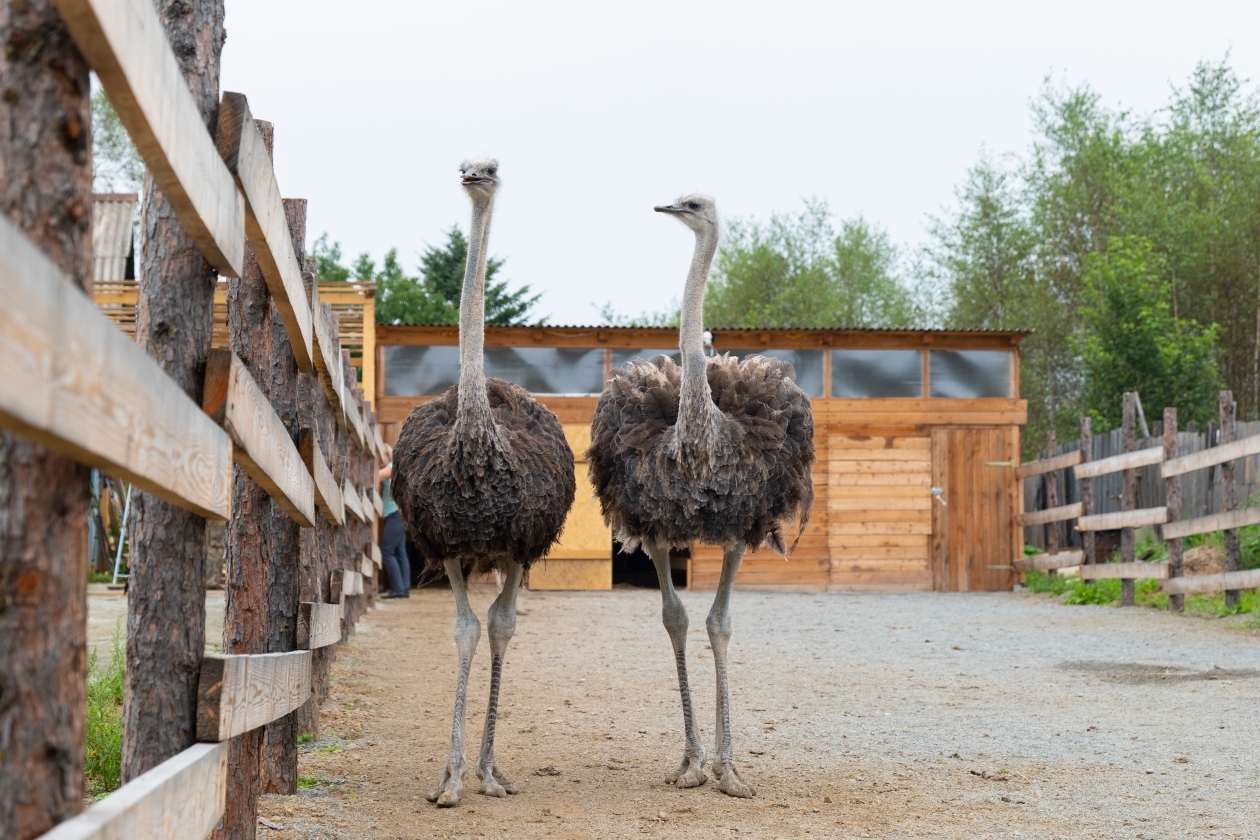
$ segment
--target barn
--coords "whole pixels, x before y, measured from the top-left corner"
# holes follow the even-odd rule
[[[799,385],[812,399],[818,455],[814,473],[816,502],[800,543],[787,561],[767,550],[747,555],[736,582],[743,589],[814,591],[952,591],[1009,590],[1016,579],[1011,559],[1022,555],[1022,533],[1015,520],[1022,507],[1022,483],[1015,478],[1027,405],[1019,396],[1019,343],[1027,333],[1007,331],[714,329],[711,352],[780,357],[794,364]],[[523,385],[559,416],[578,461],[579,495],[556,550],[529,574],[532,589],[609,589],[612,585],[616,547],[589,492],[583,459],[595,406],[608,370],[633,358],[667,354],[678,360],[678,330],[665,328],[531,326],[486,328],[486,374]],[[458,329],[453,326],[376,326],[374,404],[390,442],[413,407],[440,394],[458,379]],[[679,582],[692,589],[715,589],[721,566],[720,548],[699,545],[675,560]]]

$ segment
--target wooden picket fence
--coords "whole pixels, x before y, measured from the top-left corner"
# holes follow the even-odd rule
[[[336,477],[318,440],[309,432],[295,442],[243,363],[229,350],[211,351],[202,403],[198,405],[6,219],[0,218],[0,352],[7,360],[0,381],[0,424],[206,519],[230,520],[234,463],[248,473],[301,527],[313,527],[316,517],[364,538],[342,556],[324,558],[330,602],[301,603],[298,611],[297,650],[280,653],[206,656],[202,661],[196,711],[198,743],[128,783],[83,813],[55,827],[44,838],[205,838],[225,813],[230,740],[291,713],[312,698],[312,652],[339,642],[370,603],[381,561],[375,528],[382,501],[361,468],[358,487],[348,474]],[[370,456],[371,472],[392,457],[341,348],[330,307],[319,302],[317,284],[305,289],[272,165],[243,95],[224,94],[217,139],[208,135],[150,0],[58,0],[58,8],[79,49],[96,72],[150,172],[205,258],[223,275],[241,276],[246,241],[251,246],[284,324],[299,371],[317,376],[347,444]]]
[[[1137,448],[1135,417],[1141,410],[1137,394],[1126,394],[1122,427],[1123,453],[1091,461],[1093,449],[1089,418],[1082,419],[1080,447],[1057,455],[1053,432],[1049,438],[1046,458],[1017,467],[1017,478],[1045,476],[1045,508],[1020,514],[1021,526],[1045,525],[1047,552],[1017,559],[1013,562],[1020,571],[1052,571],[1077,567],[1081,580],[1118,579],[1123,581],[1122,603],[1131,603],[1136,579],[1163,579],[1163,590],[1171,596],[1224,591],[1229,594],[1260,586],[1260,569],[1183,576],[1182,539],[1191,536],[1225,530],[1228,544],[1237,545],[1237,528],[1260,523],[1260,506],[1236,508],[1235,462],[1260,454],[1260,434],[1235,439],[1232,394],[1222,391],[1220,445],[1181,455],[1175,409],[1165,409],[1161,445]],[[1182,476],[1216,466],[1222,466],[1223,511],[1182,519]],[[1135,528],[1159,525],[1161,539],[1168,543],[1168,561],[1146,563],[1133,557]],[[1138,469],[1157,466],[1164,485],[1164,505],[1135,508]],[[1120,511],[1095,513],[1094,480],[1121,473]],[[1093,546],[1096,533],[1117,530],[1121,533],[1122,563],[1099,563]],[[1080,501],[1060,506],[1058,496],[1059,472],[1070,469],[1079,488]],[[1081,534],[1081,548],[1059,551],[1059,524],[1076,520],[1075,530]],[[1227,565],[1237,565],[1238,556],[1226,556]]]

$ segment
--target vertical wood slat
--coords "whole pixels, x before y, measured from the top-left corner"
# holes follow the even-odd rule
[[[1135,432],[1136,412],[1136,394],[1132,392],[1125,392],[1123,398],[1122,429],[1122,439],[1125,454],[1136,451],[1137,445]],[[1123,480],[1121,505],[1122,511],[1133,511],[1136,506],[1136,470],[1132,468],[1123,470]],[[1123,563],[1133,563],[1135,559],[1135,529],[1131,527],[1121,528],[1121,551]],[[1121,606],[1132,606],[1135,602],[1135,594],[1136,580],[1131,579],[1122,579],[1121,590]]]
[[[1165,450],[1165,461],[1178,457],[1179,451],[1177,429],[1177,409],[1173,407],[1165,407],[1163,417],[1163,438]],[[1181,518],[1182,509],[1181,480],[1180,476],[1174,475],[1164,479],[1168,522],[1178,522]],[[1168,556],[1168,572],[1170,580],[1183,576],[1183,543],[1181,537],[1165,538]],[[1179,594],[1169,594],[1169,608],[1173,611],[1180,611],[1184,605],[1184,596]]]
[[[1052,470],[1045,475],[1047,494],[1047,508],[1052,509],[1059,506],[1058,483],[1058,470]],[[1059,522],[1051,522],[1046,524],[1046,552],[1051,555],[1057,554],[1059,550]],[[1057,454],[1057,439],[1055,429],[1050,429],[1047,434],[1047,459],[1053,459]],[[1050,575],[1057,574],[1053,571],[1049,571]]]
[[[1079,444],[1082,464],[1093,460],[1093,447],[1092,420],[1087,415],[1080,420],[1080,440]],[[1078,478],[1080,498],[1082,506],[1082,516],[1089,516],[1094,514],[1094,478]],[[1081,545],[1085,564],[1092,564],[1097,562],[1095,547],[1095,533],[1091,531],[1081,532]]]
[[[1232,391],[1222,390],[1219,395],[1220,443],[1223,447],[1236,441],[1235,417],[1236,405]],[[1223,462],[1221,467],[1222,500],[1220,511],[1226,513],[1235,510],[1238,504],[1238,500],[1235,476],[1235,461],[1231,459]],[[1240,535],[1237,528],[1225,529],[1223,535],[1225,572],[1240,572]],[[1237,606],[1240,596],[1239,590],[1225,590],[1225,608],[1231,609]]]

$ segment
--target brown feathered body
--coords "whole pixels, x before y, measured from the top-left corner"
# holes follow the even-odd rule
[[[410,537],[423,554],[427,573],[441,572],[446,558],[460,558],[465,573],[487,571],[507,561],[527,567],[544,555],[556,541],[575,496],[574,458],[557,417],[516,384],[497,379],[486,379],[490,416],[461,423],[458,418],[459,385],[452,386],[439,398],[416,407],[407,418],[394,449],[392,493]]]
[[[758,356],[743,359],[722,355],[707,359],[706,374],[715,411],[707,411],[702,433],[691,439],[678,431],[682,368],[666,356],[631,361],[626,367],[613,369],[597,406],[587,458],[602,512],[616,539],[630,551],[644,541],[684,548],[695,542],[719,545],[743,543],[753,550],[767,544],[781,553],[787,553],[784,526],[798,519],[797,540],[806,523],[813,498],[811,468],[815,455],[812,414],[808,396],[795,384],[795,370],[785,361]]]

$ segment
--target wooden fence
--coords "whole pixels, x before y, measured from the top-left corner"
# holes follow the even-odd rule
[[[381,510],[374,473],[391,456],[338,338],[337,320],[296,253],[269,154],[243,95],[224,93],[216,138],[209,137],[150,0],[58,0],[57,6],[76,44],[96,73],[160,189],[207,261],[223,275],[241,277],[248,242],[280,317],[298,370],[317,378],[315,414],[335,418],[322,436],[315,420],[295,440],[246,365],[230,350],[212,350],[200,406],[104,315],[8,219],[0,218],[0,349],[6,360],[0,380],[0,425],[131,483],[146,492],[208,519],[232,519],[233,465],[241,467],[308,534],[336,528],[336,538],[303,542],[303,562],[316,582],[307,601],[295,604],[297,650],[203,657],[195,712],[197,744],[137,777],[81,814],[58,825],[45,838],[205,838],[228,807],[230,741],[305,707],[315,715],[328,687],[313,675],[371,602],[381,561],[375,526]],[[130,599],[146,599],[151,593],[133,589]]]
[[[1232,393],[1221,392],[1220,420],[1202,434],[1177,431],[1176,409],[1166,409],[1155,439],[1145,427],[1139,440],[1135,423],[1141,415],[1139,396],[1126,393],[1122,426],[1107,437],[1093,438],[1089,419],[1082,419],[1080,440],[1058,449],[1052,432],[1043,459],[1017,467],[1017,476],[1025,480],[1025,511],[1020,517],[1027,543],[1046,548],[1046,553],[1014,560],[1019,569],[1053,571],[1077,567],[1082,580],[1122,579],[1122,603],[1132,604],[1136,579],[1160,579],[1178,609],[1185,594],[1225,591],[1228,604],[1236,602],[1238,590],[1260,586],[1260,569],[1241,570],[1238,528],[1260,523],[1260,507],[1239,506],[1238,474],[1242,473],[1242,499],[1252,498],[1260,455],[1260,423],[1235,423]],[[1217,531],[1225,531],[1225,572],[1183,577],[1182,538]],[[1151,564],[1135,557],[1135,529],[1152,526],[1168,545],[1168,560]],[[1104,562],[1114,549],[1114,540],[1094,544],[1105,532],[1118,532],[1121,563]]]

